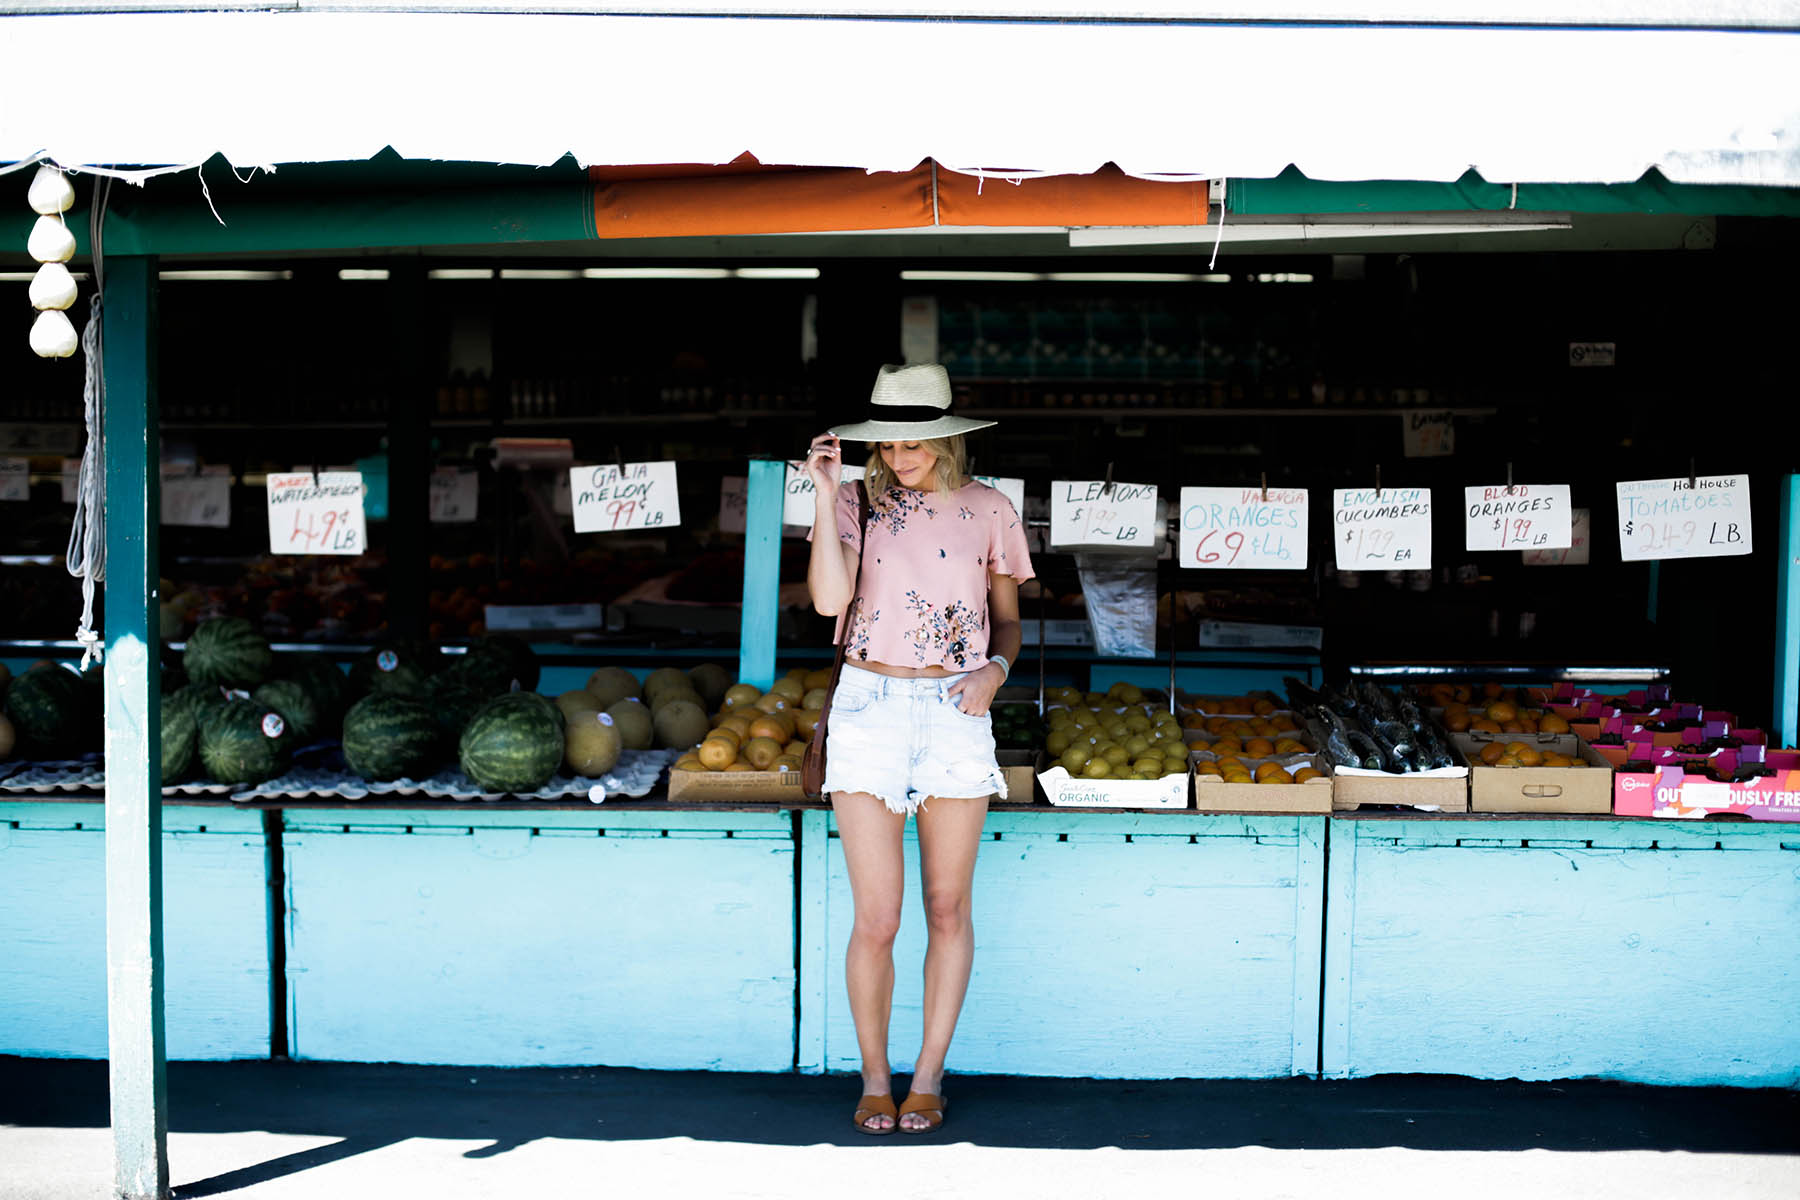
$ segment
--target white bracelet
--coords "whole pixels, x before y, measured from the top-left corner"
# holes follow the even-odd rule
[[[1002,666],[1003,676],[1003,683],[1010,677],[1010,661],[1003,655],[998,654],[990,656],[989,663],[997,663]]]

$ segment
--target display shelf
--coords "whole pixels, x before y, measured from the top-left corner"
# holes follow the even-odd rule
[[[1448,412],[1457,417],[1484,417],[1497,415],[1499,410],[1493,407],[1438,409],[1401,408],[1291,407],[1168,408],[1145,406],[1134,408],[1096,405],[1083,407],[1029,408],[972,408],[960,411],[960,415],[971,418],[994,420],[1018,418],[1033,419],[1149,419],[1230,418],[1251,419],[1305,417],[1336,417],[1361,418],[1404,415],[1410,412]]]

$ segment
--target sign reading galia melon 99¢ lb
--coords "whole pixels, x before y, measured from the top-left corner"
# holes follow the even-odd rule
[[[1752,553],[1749,476],[1732,475],[1621,482],[1616,483],[1621,560],[1628,561],[1742,555]]]
[[[668,528],[680,524],[680,516],[676,464],[672,461],[633,463],[571,467],[570,482],[574,530],[579,533]]]
[[[1114,483],[1109,491],[1103,480],[1073,481],[1062,480],[1052,482],[1050,545],[1060,547],[1152,548],[1156,543],[1157,488],[1154,484]]]
[[[1182,487],[1180,498],[1180,566],[1195,568],[1234,569],[1304,569],[1307,565],[1308,492],[1304,489],[1250,487]]]
[[[363,501],[364,489],[360,472],[329,471],[316,473],[307,471],[282,474],[272,473],[267,476],[267,499],[272,553],[304,555],[323,554],[356,555],[363,553],[367,544]]]
[[[1569,485],[1520,484],[1465,488],[1465,548],[1470,551],[1537,550],[1569,547],[1572,540],[1572,514]]]
[[[799,465],[789,461],[785,467],[782,519],[783,526],[812,528],[816,517],[816,488],[811,479]],[[841,468],[840,483],[861,480],[866,476],[866,467],[844,464]]]

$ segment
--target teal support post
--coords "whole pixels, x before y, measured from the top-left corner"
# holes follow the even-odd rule
[[[105,587],[106,935],[109,1072],[115,1196],[124,1200],[165,1200],[171,1194],[167,1155],[161,845],[159,575],[159,440],[156,386],[156,259],[146,256],[121,256],[105,262],[103,302],[104,453],[106,570]]]
[[[1797,720],[1800,716],[1800,591],[1796,591],[1796,572],[1800,567],[1800,476],[1785,475],[1781,484],[1780,555],[1778,569],[1777,658],[1775,674],[1774,725],[1779,731],[1783,748],[1796,746]]]
[[[779,460],[751,460],[747,482],[744,580],[741,616],[739,680],[766,690],[774,682],[781,548],[781,517],[786,463]]]
[[[1320,1007],[1319,1073],[1322,1078],[1348,1078],[1351,1067],[1351,991],[1353,932],[1355,928],[1357,825],[1353,820],[1326,819],[1325,924],[1322,939],[1323,973],[1324,984]]]
[[[800,835],[797,858],[798,873],[796,927],[799,940],[798,1015],[795,1068],[803,1074],[823,1074],[826,1069],[827,1002],[832,990],[828,979],[831,930],[828,925],[830,814],[823,810],[804,810],[798,814]]]
[[[1295,880],[1295,957],[1294,962],[1292,1054],[1290,1073],[1296,1076],[1317,1074],[1319,1068],[1323,937],[1327,887],[1326,850],[1330,818],[1325,816],[1297,817]]]

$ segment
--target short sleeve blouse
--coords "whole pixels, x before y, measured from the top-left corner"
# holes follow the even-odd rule
[[[846,658],[906,667],[940,666],[954,672],[972,671],[986,665],[989,641],[988,574],[1007,575],[1022,583],[1034,576],[1021,519],[1009,500],[995,488],[973,481],[948,495],[892,486],[879,507],[872,507],[866,548],[858,521],[857,484],[841,484],[836,500],[839,538],[862,553],[860,601],[852,625]]]

